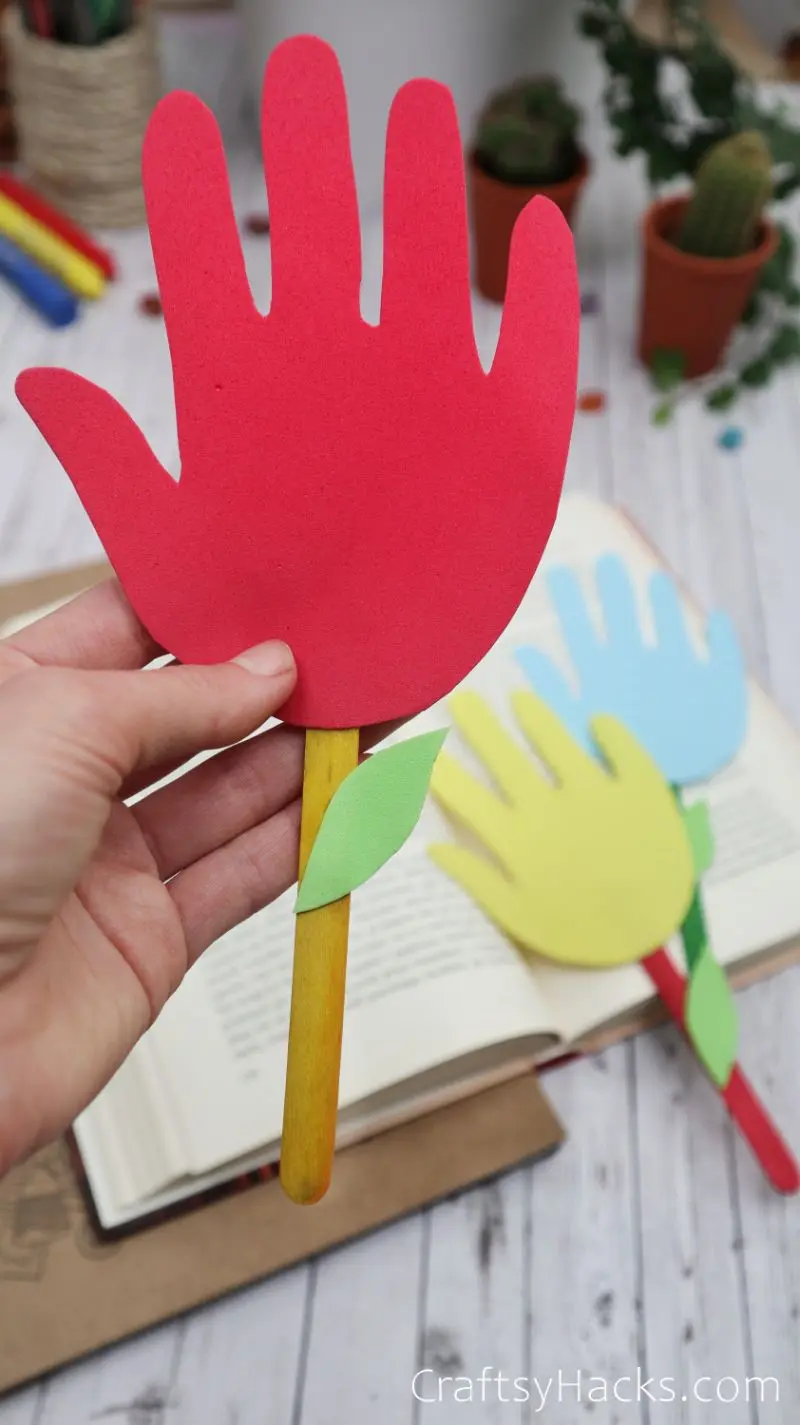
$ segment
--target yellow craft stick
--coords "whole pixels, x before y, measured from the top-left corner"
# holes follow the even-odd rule
[[[350,900],[349,896],[296,916],[294,961],[280,1168],[280,1180],[286,1194],[298,1204],[312,1204],[322,1198],[330,1182],[335,1138],[344,1007]],[[303,875],[324,814],[336,790],[359,762],[359,730],[310,730],[306,731],[300,843],[299,877]]]
[[[99,267],[74,249],[65,241],[31,216],[17,204],[0,193],[0,232],[23,249],[37,262],[54,274],[80,297],[93,299],[102,295],[107,279]]]

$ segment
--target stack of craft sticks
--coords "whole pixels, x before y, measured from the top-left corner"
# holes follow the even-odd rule
[[[12,175],[0,172],[0,273],[47,322],[54,326],[66,326],[77,318],[80,299],[94,300],[102,294],[106,284],[115,274],[113,259],[91,236]]]

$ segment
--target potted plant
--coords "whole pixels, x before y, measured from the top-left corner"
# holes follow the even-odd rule
[[[582,186],[588,176],[589,162],[578,141],[581,118],[579,111],[565,96],[558,80],[550,78],[526,78],[492,96],[479,117],[474,145],[468,159],[470,200],[476,251],[476,283],[482,295],[501,303],[505,295],[511,234],[517,218],[531,197],[542,194],[554,201],[571,222]]]
[[[777,227],[762,215],[772,192],[772,159],[763,135],[751,130],[718,142],[700,161],[692,194],[654,201],[644,219],[644,275],[640,315],[639,356],[650,367],[661,351],[677,354],[684,378],[703,376],[718,365],[732,333],[744,312],[763,268],[778,248]]]
[[[682,177],[693,183],[705,154],[721,141],[749,131],[758,131],[768,146],[773,167],[774,186],[771,219],[777,230],[778,244],[770,261],[758,264],[757,280],[741,316],[740,340],[719,382],[712,381],[703,389],[706,406],[717,411],[727,410],[743,391],[764,387],[775,373],[800,359],[800,286],[797,280],[797,242],[794,222],[781,221],[781,206],[800,191],[800,130],[788,107],[780,105],[737,66],[708,17],[711,9],[695,0],[670,0],[665,34],[657,39],[641,28],[629,5],[621,0],[581,0],[579,14],[580,33],[597,45],[606,70],[604,102],[616,153],[622,158],[637,154],[643,158],[646,175],[653,190]],[[668,420],[682,376],[676,361],[661,365],[656,384],[672,397],[659,409]]]

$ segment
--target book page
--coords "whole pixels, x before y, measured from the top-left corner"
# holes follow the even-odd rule
[[[360,1101],[411,1082],[442,1065],[457,1079],[460,1061],[474,1060],[477,1053],[502,1044],[510,1057],[534,1037],[552,1032],[536,984],[522,961],[456,886],[445,884],[425,853],[424,832],[416,844],[406,848],[353,898],[340,1095],[341,1122]],[[291,982],[295,890],[224,937],[200,959],[144,1040],[161,1089],[160,1113],[179,1126],[183,1172],[200,1174],[262,1146],[276,1149],[281,1129]],[[132,1139],[122,1201],[145,1197],[168,1181],[168,1167],[141,1153]],[[439,815],[426,807],[426,822]]]

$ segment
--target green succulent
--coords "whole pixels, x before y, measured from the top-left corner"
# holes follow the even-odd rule
[[[580,159],[577,137],[581,120],[580,112],[565,96],[558,80],[550,78],[530,78],[521,80],[492,96],[479,118],[475,146],[475,159],[485,171],[504,182],[528,186],[549,185],[569,178],[576,172]]]

